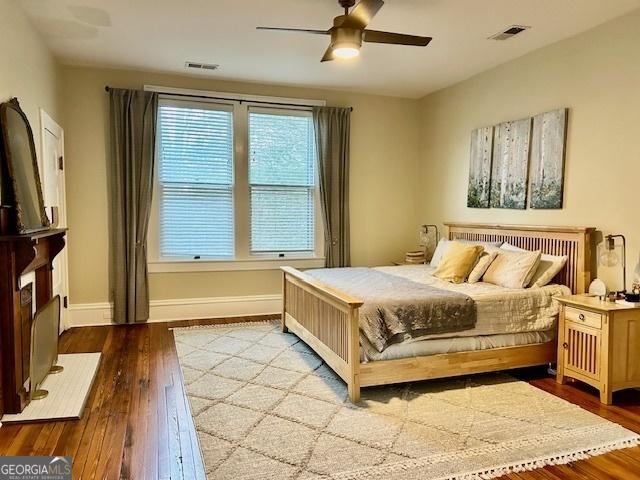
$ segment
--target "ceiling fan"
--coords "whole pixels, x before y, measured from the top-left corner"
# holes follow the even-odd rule
[[[331,36],[331,42],[320,62],[330,61],[336,58],[348,59],[358,56],[363,42],[419,46],[427,46],[432,39],[431,37],[418,36],[371,30],[366,28],[372,19],[384,4],[384,0],[361,0],[356,6],[356,0],[337,0],[344,10],[344,14],[334,18],[332,27],[327,30],[269,27],[257,27],[258,30],[266,30],[309,33]]]

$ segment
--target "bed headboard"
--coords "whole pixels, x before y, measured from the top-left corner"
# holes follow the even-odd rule
[[[585,293],[592,279],[591,264],[592,258],[591,254],[592,246],[591,235],[596,229],[589,227],[534,226],[522,225],[509,225],[444,222],[448,229],[448,238],[481,241],[497,241],[508,242],[523,249],[532,250],[540,250],[544,253],[552,255],[567,255],[568,259],[567,264],[559,274],[555,277],[554,282],[568,286],[574,294]]]

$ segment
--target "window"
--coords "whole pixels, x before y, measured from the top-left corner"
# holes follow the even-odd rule
[[[315,142],[311,111],[300,108],[274,108],[238,101],[187,100],[176,97],[161,96],[158,115],[156,186],[149,236],[150,271],[164,271],[275,268],[277,259],[285,259],[285,263],[297,266],[322,266],[323,238],[319,214]],[[207,268],[193,267],[197,264],[209,264]],[[256,268],[256,262],[264,263]]]
[[[305,112],[297,114],[269,112],[262,109],[249,109],[249,171],[251,218],[251,253],[278,252],[314,252],[314,242],[315,166],[316,162],[312,117]]]
[[[206,257],[234,257],[233,182],[233,114],[230,109],[210,104],[203,104],[196,107],[177,102],[163,103],[159,105],[158,177],[160,202],[160,252],[163,257],[201,258]]]

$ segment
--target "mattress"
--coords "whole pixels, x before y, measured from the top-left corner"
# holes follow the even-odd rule
[[[537,332],[530,332],[469,337],[452,337],[399,343],[391,345],[382,352],[378,352],[372,348],[361,348],[361,362],[384,360],[392,360],[411,357],[480,350],[542,343],[553,341],[556,336],[555,330]],[[361,335],[361,341],[366,341]]]
[[[474,328],[458,332],[423,336],[404,340],[410,342],[441,338],[475,337],[475,336],[549,331],[555,329],[560,307],[553,297],[571,294],[569,287],[561,285],[552,285],[523,289],[510,289],[483,282],[455,284],[443,281],[432,275],[436,268],[426,265],[410,265],[412,266],[378,267],[378,269],[388,274],[400,276],[416,282],[427,284],[437,288],[460,292],[470,296],[476,302],[477,312],[477,320]]]

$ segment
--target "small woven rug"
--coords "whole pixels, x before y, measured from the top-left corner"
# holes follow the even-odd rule
[[[174,330],[178,355],[208,477],[212,479],[399,479],[485,479],[554,464],[560,464],[640,444],[640,438],[637,434],[532,386],[503,374],[490,374],[363,389],[361,402],[355,406],[348,401],[345,385],[308,346],[294,335],[281,333],[276,322],[236,324]]]

